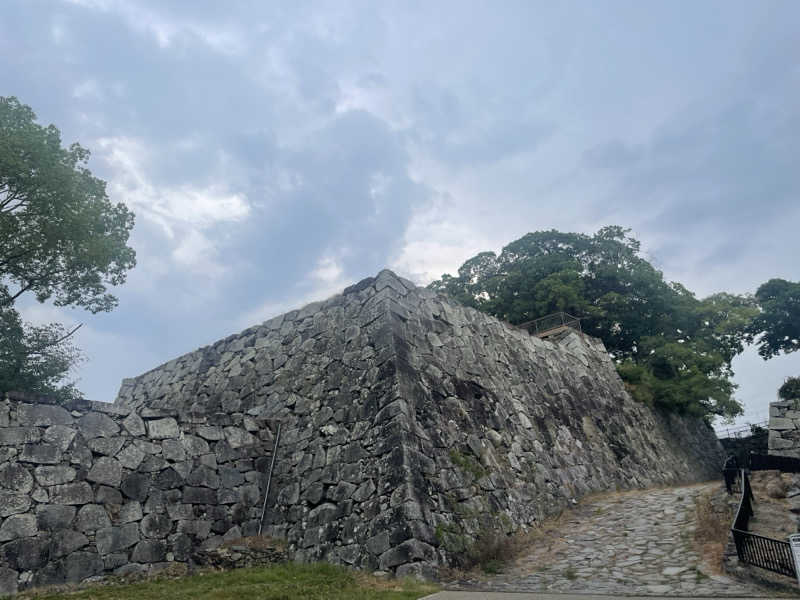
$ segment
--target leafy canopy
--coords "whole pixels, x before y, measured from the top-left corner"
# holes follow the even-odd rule
[[[766,360],[771,358],[781,353],[789,353],[800,350],[800,282],[792,282],[776,278],[768,281],[760,286],[755,295],[762,311],[755,317],[749,330],[751,338],[757,344],[759,354]]]
[[[28,292],[41,302],[51,299],[56,306],[80,306],[94,313],[111,310],[118,301],[106,288],[124,283],[127,271],[135,265],[135,251],[126,245],[135,216],[122,204],[112,204],[106,194],[105,182],[93,176],[87,167],[89,152],[76,143],[62,148],[59,129],[38,124],[33,110],[13,97],[0,97],[0,346],[0,392],[15,389],[73,396],[78,393],[72,385],[57,385],[80,358],[80,353],[70,345],[68,332],[59,324],[36,327],[23,324],[15,308],[17,300]]]
[[[507,245],[498,256],[493,252],[483,252],[466,261],[458,270],[458,276],[444,275],[429,287],[448,294],[463,303],[515,324],[520,324],[557,311],[564,311],[582,317],[582,328],[589,334],[600,338],[617,361],[620,374],[635,398],[669,410],[706,417],[717,415],[732,417],[743,411],[732,395],[736,386],[730,381],[732,359],[743,350],[747,337],[746,330],[757,311],[753,298],[722,293],[700,300],[679,283],[665,281],[662,274],[641,256],[640,243],[621,226],[609,226],[592,235],[559,232],[554,230],[530,233]]]

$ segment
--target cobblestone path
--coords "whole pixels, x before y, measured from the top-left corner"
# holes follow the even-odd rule
[[[446,589],[531,592],[563,592],[620,595],[774,597],[774,592],[713,573],[704,565],[692,545],[695,522],[695,497],[721,484],[711,483],[685,487],[637,491],[586,501],[562,516],[558,523],[557,535],[543,537],[518,560],[505,568],[505,573],[480,580],[464,580],[445,584]]]

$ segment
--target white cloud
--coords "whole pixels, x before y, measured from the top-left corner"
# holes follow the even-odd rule
[[[168,255],[179,268],[188,268],[207,275],[216,276],[223,274],[229,268],[219,261],[214,236],[219,225],[241,222],[251,213],[251,206],[243,194],[232,192],[219,182],[204,186],[192,184],[170,185],[158,185],[152,182],[148,175],[149,157],[143,143],[131,137],[116,137],[97,140],[96,146],[100,148],[102,157],[111,172],[109,179],[109,196],[115,200],[123,202],[135,212],[138,218],[145,219],[155,224],[165,235],[170,245]],[[192,145],[197,141],[189,139],[178,142],[178,146]],[[156,270],[163,274],[163,265]]]

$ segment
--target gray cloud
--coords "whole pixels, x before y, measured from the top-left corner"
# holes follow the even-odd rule
[[[749,291],[773,275],[800,280],[797,265],[800,179],[795,164],[800,148],[800,83],[796,75],[798,5],[793,2],[711,2],[694,6],[617,1],[605,5],[508,2],[378,4],[370,2],[219,3],[208,0],[184,5],[159,2],[17,0],[4,4],[0,42],[0,95],[16,95],[62,129],[65,141],[79,140],[93,150],[92,171],[107,180],[114,199],[129,202],[139,214],[133,242],[141,258],[113,313],[90,318],[67,311],[60,314],[89,321],[82,342],[93,359],[82,372],[87,394],[109,399],[111,382],[227,334],[249,320],[323,294],[388,265],[426,281],[484,249],[496,249],[532,229],[592,230],[612,222],[633,227],[651,258],[666,274],[703,294],[718,290]],[[754,407],[763,381],[742,392]],[[125,359],[115,360],[108,346],[125,345]],[[745,379],[756,381],[752,360]]]

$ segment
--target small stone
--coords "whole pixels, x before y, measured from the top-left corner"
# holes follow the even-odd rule
[[[183,443],[179,440],[167,439],[162,442],[163,455],[165,459],[174,462],[184,461],[186,458],[186,452]]]
[[[95,504],[87,504],[80,509],[76,517],[74,528],[79,531],[85,533],[91,533],[101,529],[107,528],[111,526],[111,521],[106,510],[103,506]]]

